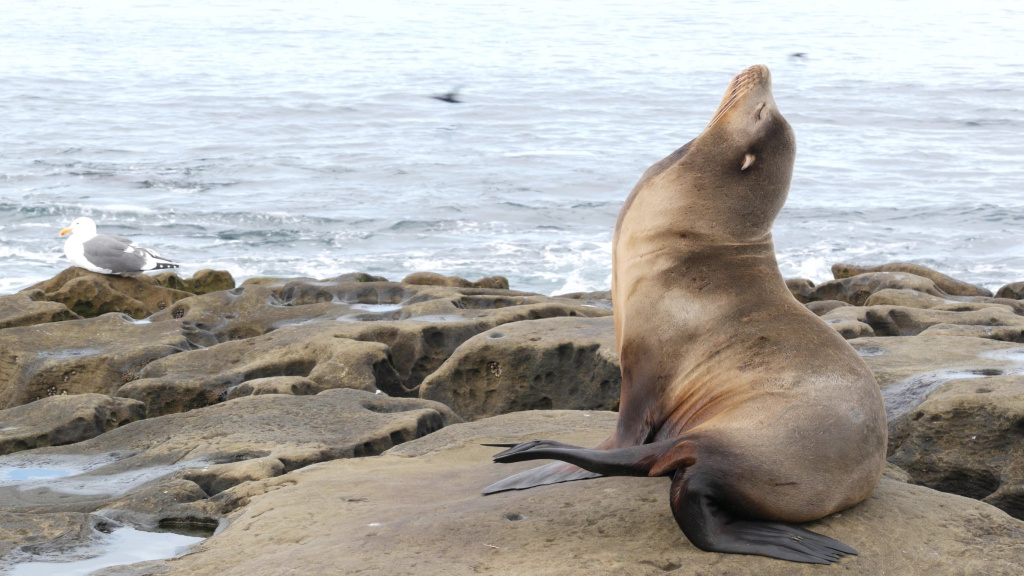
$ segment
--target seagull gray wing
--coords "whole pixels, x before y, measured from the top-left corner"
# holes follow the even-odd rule
[[[146,261],[143,254],[139,253],[132,245],[132,240],[125,238],[106,235],[98,235],[83,243],[84,258],[97,267],[109,270],[114,274],[141,271]]]

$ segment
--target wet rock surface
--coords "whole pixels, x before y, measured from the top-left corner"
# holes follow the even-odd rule
[[[896,262],[875,266],[861,266],[845,263],[834,264],[831,268],[834,278],[842,279],[866,273],[883,272],[903,272],[930,279],[939,289],[947,294],[957,296],[992,296],[992,292],[988,289],[960,281],[947,275],[927,267],[916,264],[904,262]]]
[[[575,318],[569,317],[510,323],[492,329],[473,337],[457,348],[452,356],[420,385],[420,397],[441,402],[449,406],[464,418],[471,420],[522,410],[571,408],[608,410],[617,408],[621,383],[612,318]]]
[[[96,538],[97,533],[107,529],[113,523],[93,515],[82,513],[21,514],[0,511],[0,571],[7,565],[31,559],[66,560],[74,557],[75,553]]]
[[[25,291],[42,290],[49,301],[62,303],[81,317],[92,317],[111,312],[124,313],[136,319],[141,319],[166,308],[176,301],[189,296],[189,292],[163,287],[152,277],[145,275],[127,277],[99,274],[76,267],[72,267],[47,280],[30,287]]]
[[[404,277],[401,283],[416,285],[428,285],[462,287],[487,288],[509,290],[509,284],[507,278],[500,276],[487,277],[476,281],[470,281],[461,277],[449,276],[444,276],[440,274],[429,272],[417,272]]]
[[[378,570],[386,573],[491,571],[501,573],[659,573],[715,561],[712,573],[801,573],[804,567],[760,558],[708,555],[689,546],[671,518],[662,480],[608,479],[483,498],[475,494],[482,487],[516,469],[489,465],[491,450],[475,445],[482,440],[552,437],[592,446],[605,438],[615,420],[619,382],[610,291],[549,296],[506,290],[500,276],[476,282],[420,272],[401,283],[359,272],[328,279],[256,278],[237,286],[227,273],[205,270],[189,279],[169,273],[125,279],[71,269],[31,290],[0,298],[0,371],[0,410],[0,445],[0,476],[0,541],[17,531],[0,554],[0,569],[14,557],[69,554],[99,537],[98,521],[137,527],[231,525],[195,557],[103,571],[112,574],[208,574],[219,561],[240,573],[282,573],[293,556],[300,572]],[[849,341],[877,376],[890,416],[890,461],[896,464],[871,501],[814,525],[856,546],[862,555],[840,563],[862,573],[1020,573],[1021,558],[1004,545],[1008,537],[1021,538],[1020,524],[995,508],[1021,518],[1024,498],[1022,380],[1024,376],[1024,303],[1010,283],[994,297],[933,270],[899,264],[861,269],[843,264],[834,282],[786,281],[793,295]],[[474,538],[488,540],[470,554],[465,548]],[[343,461],[379,453],[398,444],[387,456]],[[462,416],[471,423],[451,427]]]
[[[837,300],[846,302],[855,306],[863,306],[869,297],[879,291],[889,289],[900,289],[911,290],[935,296],[942,296],[946,295],[930,279],[912,274],[899,272],[872,272],[826,282],[817,285],[808,297],[809,301],[824,300]]]
[[[0,409],[14,407],[46,397],[67,394],[98,393],[112,395],[122,385],[138,377],[139,372],[149,363],[159,358],[216,342],[177,321],[159,323],[137,322],[125,315],[112,313],[95,318],[57,322],[0,330]]]
[[[889,460],[907,470],[918,484],[987,502],[1024,521],[1024,375],[1010,375],[947,381],[915,409],[892,423]]]
[[[389,348],[385,344],[355,340],[345,337],[347,331],[337,323],[318,323],[302,326],[285,327],[258,337],[221,343],[205,348],[164,357],[149,364],[139,372],[138,379],[121,386],[115,395],[144,402],[151,417],[208,406],[243,394],[238,387],[244,383],[278,377],[300,377],[309,382],[309,387],[296,385],[295,392],[314,394],[332,388],[351,388],[376,392],[379,388],[393,395],[402,391]],[[259,382],[249,385],[249,394],[266,392],[273,383]],[[283,390],[292,390],[290,383]]]
[[[613,414],[550,411],[517,413],[451,427],[373,458],[332,462],[262,481],[249,506],[233,514],[228,528],[200,545],[198,553],[150,565],[145,570],[172,575],[220,575],[313,573],[408,574],[661,574],[689,566],[710,574],[818,574],[822,567],[789,563],[760,557],[706,553],[690,545],[671,517],[668,478],[603,478],[481,497],[481,487],[534,464],[496,465],[489,462],[494,450],[479,443],[544,437],[590,446],[602,441],[614,426]],[[848,510],[807,525],[811,529],[839,539],[858,549],[861,555],[844,558],[835,569],[864,574],[1017,574],[1024,560],[1024,524],[987,504],[894,480],[887,476],[868,500]]]
[[[197,518],[216,523],[218,515],[238,505],[238,497],[212,498],[236,485],[276,475],[327,460],[377,455],[392,446],[421,437],[460,419],[442,404],[416,399],[401,399],[350,389],[334,389],[313,396],[263,395],[240,398],[200,410],[137,421],[75,445],[32,450],[0,457],[0,469],[9,475],[24,469],[30,480],[0,476],[0,510],[22,513],[89,512],[104,509],[109,517],[129,518],[152,527],[166,520]],[[44,475],[32,480],[32,473]]]
[[[0,455],[42,447],[70,444],[91,438],[120,426],[147,417],[144,403],[124,398],[114,398],[100,394],[77,394],[48,397],[17,407],[0,411]]]
[[[16,294],[0,296],[0,329],[82,318],[77,314],[73,313],[68,307],[61,303],[47,301],[45,293],[40,290],[31,290]]]

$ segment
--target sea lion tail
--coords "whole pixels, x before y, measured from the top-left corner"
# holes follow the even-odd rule
[[[523,490],[544,485],[601,477],[601,474],[588,471],[574,465],[563,462],[554,462],[549,464],[510,476],[483,489],[482,493],[486,495],[509,490]]]

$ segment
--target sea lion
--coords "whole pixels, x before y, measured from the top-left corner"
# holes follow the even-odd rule
[[[872,373],[845,339],[794,299],[779,272],[770,230],[787,197],[795,156],[795,136],[773,100],[769,69],[754,65],[734,77],[710,123],[698,137],[646,170],[619,213],[613,240],[613,288],[614,322],[622,375],[619,418],[615,432],[594,450],[544,440],[496,445],[509,448],[493,458],[502,463],[538,459],[561,460],[502,480],[484,489],[484,494],[607,475],[671,476],[670,507],[680,528],[693,544],[706,551],[761,555],[790,561],[827,564],[856,551],[840,542],[789,524],[815,520],[850,507],[868,497],[879,481],[885,464],[887,429],[882,397]]]

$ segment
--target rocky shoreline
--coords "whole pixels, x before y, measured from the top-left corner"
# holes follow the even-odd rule
[[[121,524],[143,529],[198,530],[217,534],[180,558],[106,569],[102,574],[195,574],[376,573],[627,574],[798,574],[817,569],[764,558],[703,553],[687,542],[671,519],[665,479],[611,478],[482,497],[479,489],[515,470],[493,464],[480,442],[549,438],[596,445],[613,427],[621,383],[608,292],[545,296],[511,290],[502,276],[470,281],[424,272],[394,282],[358,272],[327,280],[258,278],[237,285],[227,272],[204,270],[187,279],[171,273],[131,278],[104,276],[72,268],[16,294],[0,296],[0,573],[17,562],[88,557]],[[876,375],[886,401],[890,426],[889,470],[872,499],[812,524],[861,551],[839,564],[862,573],[937,574],[1021,574],[1024,562],[1024,281],[1010,284],[993,293],[915,264],[894,263],[872,268],[835,264],[833,281],[786,280],[794,296],[850,341]],[[3,470],[38,470],[47,477],[14,478]]]

